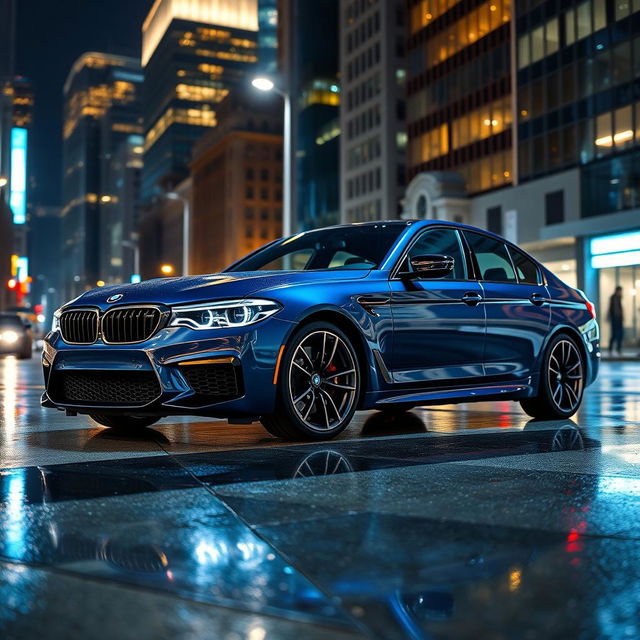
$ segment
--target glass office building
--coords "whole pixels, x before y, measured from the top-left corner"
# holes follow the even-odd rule
[[[64,254],[63,267],[66,298],[74,297],[109,276],[101,271],[109,260],[109,245],[105,240],[104,227],[109,225],[111,207],[118,205],[120,195],[113,187],[110,176],[113,158],[121,144],[131,136],[142,134],[140,96],[143,77],[139,60],[110,54],[91,52],[83,55],[74,63],[64,86],[63,161],[63,197],[62,220]]]
[[[475,194],[511,183],[513,168],[511,40],[511,0],[489,0],[484,2],[443,0],[411,0],[409,6],[409,36],[407,46],[408,69],[407,88],[408,180],[421,172],[438,171],[456,171],[465,178],[468,193]]]
[[[142,199],[147,202],[165,190],[170,189],[189,174],[188,168],[194,143],[206,132],[217,125],[216,107],[228,94],[230,89],[248,82],[248,73],[254,69],[258,59],[258,0],[223,0],[213,3],[205,3],[198,0],[156,0],[143,25],[142,61],[145,72],[143,105],[144,119],[144,167],[142,173]]]

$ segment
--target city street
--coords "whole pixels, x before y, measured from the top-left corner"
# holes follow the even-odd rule
[[[39,406],[42,384],[38,358],[28,361],[0,359],[0,638],[64,638],[204,637],[229,640],[276,638],[636,638],[640,636],[640,432],[640,362],[604,362],[598,382],[588,390],[582,410],[574,421],[533,423],[514,403],[489,403],[419,409],[389,419],[377,412],[361,413],[339,440],[317,445],[286,445],[267,434],[259,425],[231,426],[223,421],[167,419],[137,435],[111,432],[82,417],[72,418]]]

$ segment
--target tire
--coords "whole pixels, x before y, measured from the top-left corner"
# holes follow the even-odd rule
[[[273,415],[261,416],[261,422],[268,432],[277,437],[292,441],[320,441],[334,438],[347,427],[355,412],[362,389],[360,368],[356,352],[347,335],[335,325],[325,322],[314,322],[300,328],[289,340],[282,357],[277,384],[276,410]]]
[[[574,339],[567,335],[561,334],[552,339],[545,352],[540,374],[538,396],[531,398],[523,399],[520,403],[524,411],[533,418],[542,419],[565,419],[573,416],[580,406],[584,392],[585,366],[584,359],[580,350]]]
[[[100,425],[106,427],[116,430],[129,431],[134,431],[143,429],[148,427],[159,421],[161,417],[145,416],[135,416],[111,414],[90,414],[91,419]]]

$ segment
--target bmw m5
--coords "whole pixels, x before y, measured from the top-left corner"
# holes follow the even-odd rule
[[[171,414],[221,417],[238,424],[259,420],[272,435],[289,440],[320,440],[334,437],[346,428],[357,409],[397,412],[416,406],[501,399],[519,402],[526,413],[539,419],[566,418],[578,411],[586,387],[596,379],[600,355],[599,332],[593,305],[580,290],[568,286],[526,252],[495,234],[457,223],[422,220],[354,224],[304,232],[271,243],[241,259],[220,274],[154,279],[131,285],[117,285],[90,290],[56,311],[53,329],[44,339],[43,364],[46,387],[42,405],[66,411],[69,415],[88,414],[102,426],[126,429],[146,427]]]

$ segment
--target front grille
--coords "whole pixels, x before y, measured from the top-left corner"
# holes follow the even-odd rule
[[[128,307],[106,311],[102,318],[101,328],[103,341],[107,343],[133,343],[145,341],[151,337],[159,327],[162,316],[160,309],[153,307]]]
[[[230,364],[222,364],[198,365],[187,365],[179,368],[190,386],[196,394],[218,401],[235,398],[242,394],[242,379],[240,373],[240,367]]]
[[[145,406],[160,396],[159,383],[155,373],[147,371],[86,371],[58,371],[53,374],[50,389],[50,395],[55,402],[103,406]]]
[[[60,318],[60,328],[62,336],[65,342],[69,343],[86,344],[92,344],[97,340],[98,332],[98,310],[80,310],[72,310],[63,312]]]

